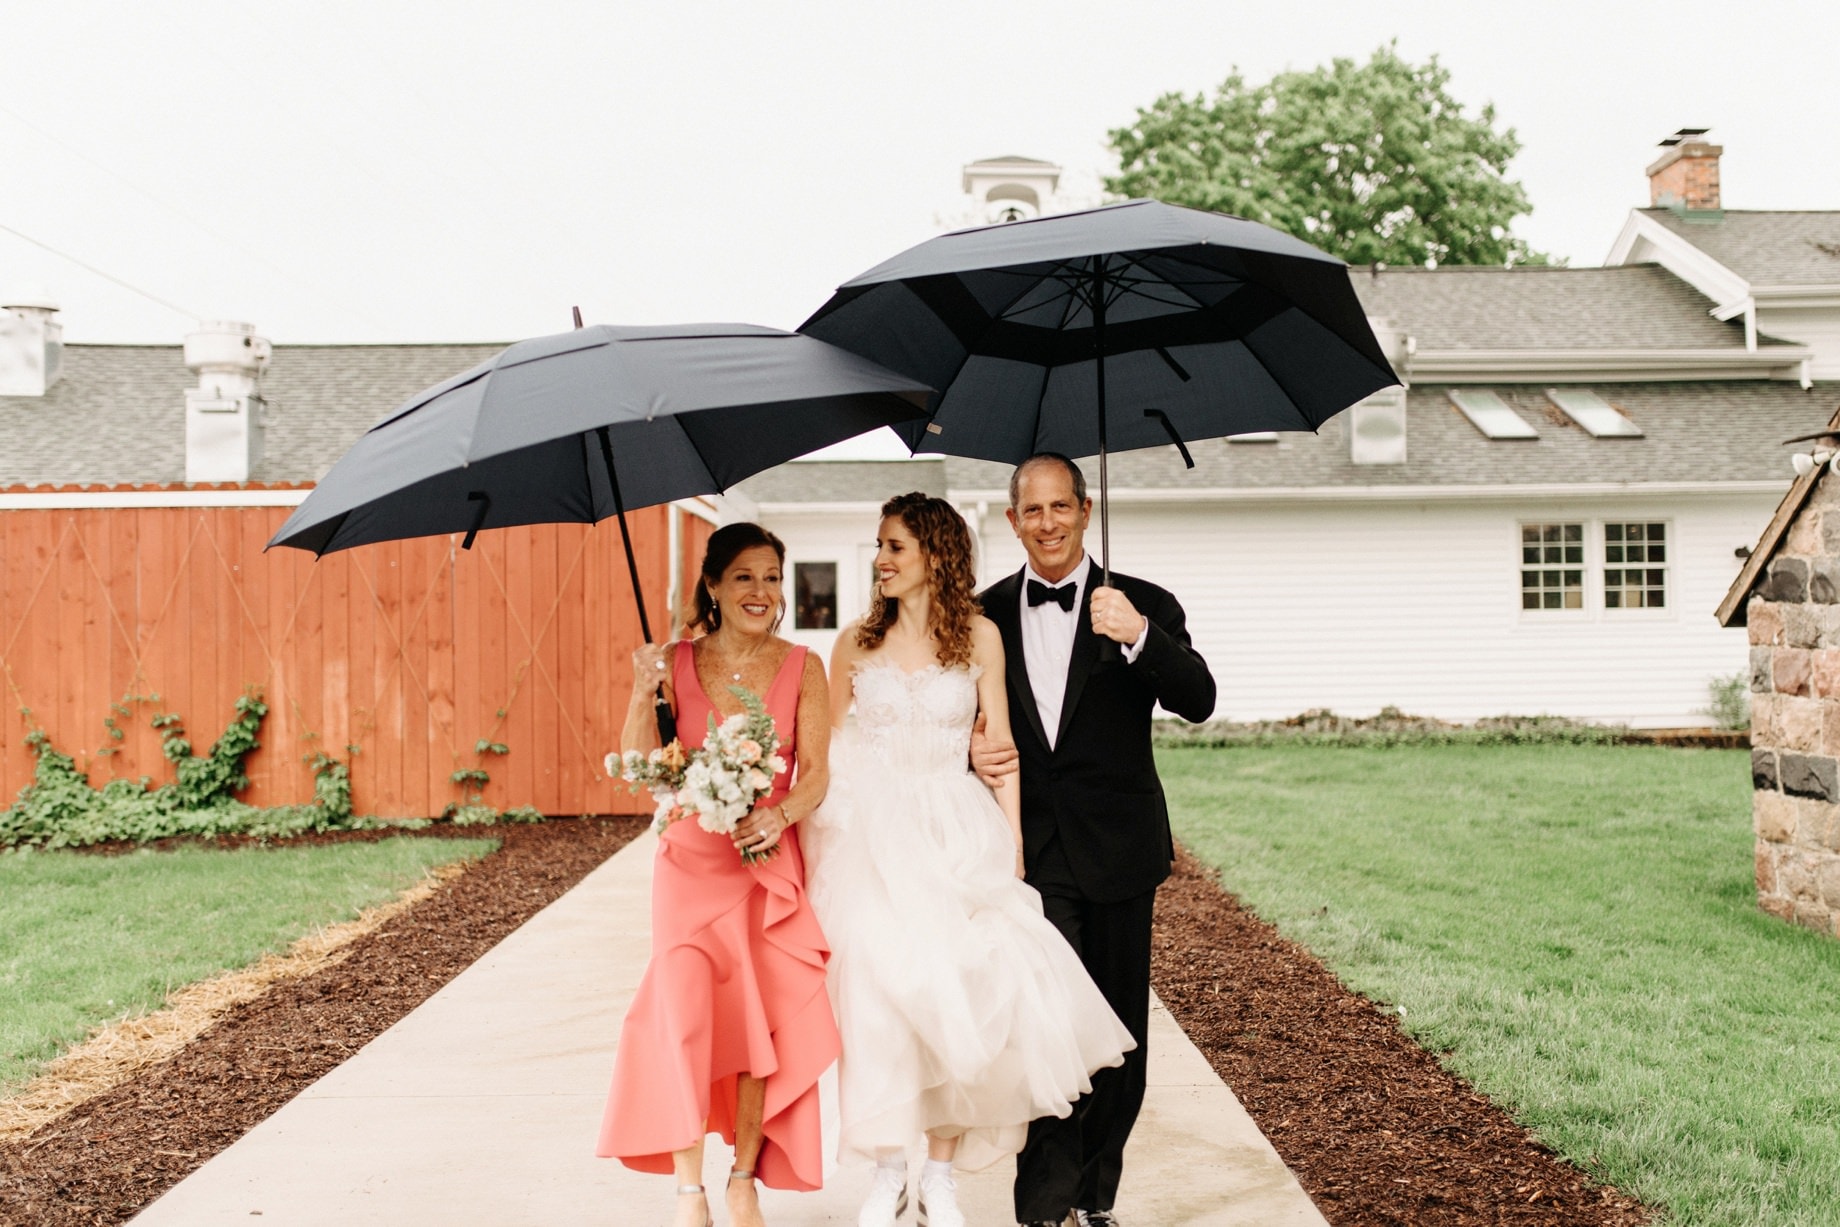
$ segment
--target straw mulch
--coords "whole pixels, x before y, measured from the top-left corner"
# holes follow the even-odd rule
[[[136,1066],[128,1078],[96,1092],[101,1078],[68,1092],[76,1103],[23,1134],[0,1139],[0,1227],[93,1227],[121,1224],[406,1014],[644,829],[642,818],[587,818],[476,829],[503,841],[497,851],[341,946],[318,957],[304,950],[291,975],[250,974],[267,982],[246,998],[244,983],[176,997],[173,1020],[148,1026],[169,1044],[187,1028],[175,1016],[209,1015],[201,1034],[179,1041],[172,1054]],[[138,1061],[92,1053],[85,1068]],[[102,1044],[122,1052],[138,1047],[126,1033]],[[358,832],[313,839],[380,839],[383,833]],[[59,1093],[46,1086],[38,1097],[38,1113]]]
[[[184,1048],[230,1009],[261,996],[278,982],[304,977],[344,958],[350,944],[431,896],[443,884],[465,872],[473,862],[458,862],[440,867],[387,903],[364,910],[355,920],[319,929],[295,942],[286,951],[265,955],[254,964],[179,989],[160,1010],[100,1026],[84,1041],[46,1066],[30,1083],[0,1102],[0,1144],[24,1137]]]

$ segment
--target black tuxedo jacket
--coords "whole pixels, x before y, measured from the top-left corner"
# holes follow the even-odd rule
[[[1101,653],[1102,640],[1091,628],[1090,599],[1100,575],[1095,565],[1086,585],[1072,648],[1058,734],[1050,749],[1028,676],[1021,638],[1020,607],[1023,573],[1019,571],[980,593],[983,611],[1001,630],[1005,651],[1010,720],[1020,759],[1025,861],[1032,881],[1042,851],[1057,833],[1080,894],[1097,902],[1117,902],[1154,889],[1169,875],[1174,849],[1166,805],[1151,750],[1151,716],[1155,704],[1194,722],[1211,716],[1217,688],[1207,665],[1190,644],[1182,608],[1173,595],[1152,583],[1113,572],[1111,581],[1150,622],[1146,645],[1135,661],[1127,664],[1119,651]]]

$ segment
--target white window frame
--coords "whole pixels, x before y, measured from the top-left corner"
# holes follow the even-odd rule
[[[1523,619],[1537,621],[1588,619],[1593,607],[1591,573],[1592,547],[1592,521],[1589,517],[1561,516],[1525,520],[1517,517],[1514,532],[1515,559],[1513,592],[1516,610]],[[1525,532],[1530,527],[1579,525],[1580,530],[1581,563],[1580,567],[1580,605],[1575,608],[1530,608],[1525,605],[1525,591],[1522,573],[1530,567],[1524,560],[1523,552],[1526,547]],[[1540,569],[1547,569],[1547,563],[1531,564]],[[1572,569],[1562,563],[1558,567],[1561,571]]]
[[[1666,516],[1638,516],[1620,515],[1597,519],[1595,581],[1598,588],[1598,606],[1608,618],[1619,620],[1656,620],[1671,619],[1675,616],[1678,597],[1674,566],[1679,547],[1674,521]],[[1663,531],[1664,560],[1659,569],[1663,571],[1662,583],[1663,603],[1658,606],[1611,606],[1608,601],[1608,588],[1606,572],[1612,569],[1608,557],[1609,537],[1607,529],[1611,524],[1627,526],[1631,524],[1660,525]],[[1644,564],[1642,570],[1657,569]],[[1630,569],[1626,565],[1617,569]]]

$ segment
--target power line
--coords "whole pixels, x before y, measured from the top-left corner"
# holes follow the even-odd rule
[[[204,234],[296,286],[316,294],[326,293],[328,288],[307,282],[275,264],[263,254],[216,230],[191,212],[151,191],[108,165],[85,153],[6,105],[0,103],[0,113],[10,118],[48,143],[116,180],[145,198],[187,222]],[[356,312],[374,326],[387,331],[390,327],[357,307]]]
[[[196,323],[202,321],[203,316],[138,287],[76,257],[1,222],[0,230],[18,238],[155,303],[186,317]]]

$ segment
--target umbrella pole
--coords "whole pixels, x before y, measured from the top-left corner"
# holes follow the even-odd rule
[[[598,439],[610,486],[613,501],[620,528],[632,586],[644,641],[649,645],[653,640],[641,587],[641,583],[616,471],[610,440],[608,427],[600,426],[595,432]]]
[[[1095,255],[1092,261],[1093,280],[1092,297],[1096,367],[1096,382],[1098,421],[1102,585],[1110,587],[1109,556],[1109,496],[1107,462],[1107,437],[1104,334],[1105,324],[1105,285],[1103,256]]]
[[[594,431],[598,439],[619,524],[644,642],[650,644],[653,640],[642,592],[639,574],[615,467],[608,426],[601,426]],[[661,746],[668,745],[676,739],[677,731],[674,712],[661,683],[654,690],[654,719]]]

